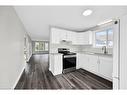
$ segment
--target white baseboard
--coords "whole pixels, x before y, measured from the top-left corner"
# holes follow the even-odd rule
[[[21,77],[21,74],[22,76],[24,69],[25,71],[26,62],[20,73],[17,79],[16,80],[16,81],[11,89],[14,89],[16,86],[18,82]]]

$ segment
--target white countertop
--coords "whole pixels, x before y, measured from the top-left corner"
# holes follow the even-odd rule
[[[102,56],[109,57],[113,57],[113,55],[112,54],[108,54],[98,53],[89,52],[83,51],[75,51],[75,53],[79,53],[83,54],[94,55]],[[55,55],[62,55],[64,54],[58,53],[50,53],[48,54]]]
[[[87,54],[92,55],[104,56],[109,57],[113,57],[113,55],[112,54],[108,54],[98,53],[91,52],[81,51],[74,51],[77,53]]]

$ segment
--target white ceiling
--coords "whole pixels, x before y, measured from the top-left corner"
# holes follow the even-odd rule
[[[49,27],[52,26],[56,26],[72,30],[79,31],[83,30],[84,29],[89,27],[94,26],[99,23],[106,20],[119,17],[123,15],[127,14],[127,6],[16,6],[14,7],[17,13],[25,27],[32,40],[49,40]],[[85,9],[91,9],[93,10],[93,14],[87,17],[84,17],[82,14]]]

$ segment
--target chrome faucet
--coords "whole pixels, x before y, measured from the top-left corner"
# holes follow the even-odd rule
[[[104,52],[102,53],[106,54],[107,53],[106,48],[106,46],[103,46],[102,49]]]

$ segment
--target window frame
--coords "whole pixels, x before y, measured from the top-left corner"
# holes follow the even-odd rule
[[[114,30],[113,26],[108,26],[110,27],[106,27],[95,31],[93,31],[93,47],[96,48],[102,48],[104,46],[96,46],[96,33],[99,32],[100,32],[110,29]],[[106,47],[108,48],[113,48],[113,46],[111,47],[112,46],[109,47],[107,41],[108,43],[108,31],[106,31]],[[114,35],[113,34],[113,36],[114,36]]]
[[[45,41],[38,41],[34,41],[34,51],[37,52],[42,52],[49,51],[49,42]],[[36,48],[35,44],[36,45],[37,42],[39,43],[43,43],[44,45],[44,50],[36,50],[35,46]],[[45,49],[45,43],[48,43],[48,50]]]

